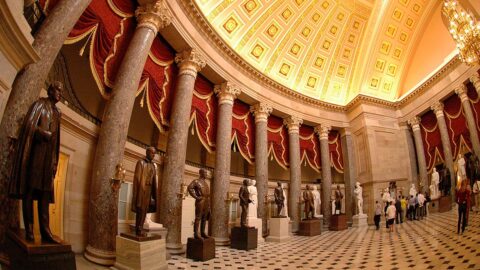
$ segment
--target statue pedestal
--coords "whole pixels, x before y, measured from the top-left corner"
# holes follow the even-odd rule
[[[253,227],[257,228],[258,232],[258,235],[257,240],[258,238],[258,243],[262,243],[266,241],[265,240],[263,237],[262,232],[262,219],[256,218],[251,218],[247,217],[247,226],[252,227]]]
[[[161,225],[163,224],[156,223],[149,223],[145,222],[143,229],[145,233],[146,232],[148,234],[160,235],[162,239],[166,239],[168,231],[169,230]],[[134,224],[130,224],[130,231],[133,235],[135,232],[135,226]],[[167,252],[166,255],[167,256],[166,258],[167,260],[171,258],[171,256],[169,252]]]
[[[440,197],[439,202],[439,207],[438,212],[440,212],[441,213],[450,211],[452,207],[452,203],[451,196],[443,196],[445,197]]]
[[[366,214],[363,214],[359,215],[355,215],[352,217],[353,221],[352,227],[368,227],[367,216]]]
[[[152,234],[145,237],[139,237],[135,235],[122,233],[121,235],[116,237],[116,260],[112,269],[123,270],[163,270],[168,268],[166,260],[166,242],[161,236]]]
[[[302,220],[299,225],[299,228],[298,235],[305,236],[311,236],[320,235],[321,231],[322,223],[320,219],[309,219],[307,220]]]
[[[434,199],[433,198],[429,204],[429,210],[428,208],[429,214],[432,213],[438,213],[439,211],[439,204],[440,199],[438,198]]]
[[[346,221],[347,219],[345,214],[340,214],[338,215],[332,215],[331,218],[329,229],[329,230],[336,231],[345,230],[349,227],[347,227],[347,223]]]
[[[212,259],[215,258],[215,241],[213,237],[212,237],[205,239],[196,239],[192,237],[190,237],[187,241],[187,249],[186,254],[187,258],[194,260],[201,261],[207,261]]]
[[[242,250],[248,250],[255,249],[257,248],[258,238],[257,240],[258,235],[258,231],[256,228],[246,227],[234,227],[231,231],[231,248]]]
[[[266,239],[267,242],[282,242],[287,240],[290,238],[289,227],[289,223],[290,219],[286,217],[274,217],[270,219],[270,233],[268,237]]]
[[[18,231],[8,231],[8,236],[6,240],[6,251],[10,259],[10,269],[21,270],[47,270],[51,269],[74,270],[76,269],[75,256],[71,249],[71,245],[60,240],[60,244],[42,243],[39,239],[32,242],[27,242],[25,239],[25,230],[20,230]]]

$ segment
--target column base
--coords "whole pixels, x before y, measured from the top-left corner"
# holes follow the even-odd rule
[[[144,237],[140,238],[133,235],[122,234],[122,235],[116,237],[116,261],[112,269],[125,270],[141,270],[145,269],[152,270],[165,270],[168,268],[166,260],[166,254],[165,239],[163,239],[158,235],[152,235],[148,237]]]
[[[230,246],[230,240],[229,238],[219,237],[213,237],[215,241],[215,245],[218,246]]]
[[[166,243],[166,246],[167,252],[171,254],[172,255],[177,255],[184,254],[186,251],[184,245],[180,243]]]
[[[97,264],[106,266],[110,266],[114,265],[116,257],[115,252],[97,249],[89,245],[88,245],[84,253],[84,257],[89,261]]]

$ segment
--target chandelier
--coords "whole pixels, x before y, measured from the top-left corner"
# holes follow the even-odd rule
[[[455,0],[445,0],[442,10],[442,13],[449,23],[448,28],[450,33],[457,45],[456,45],[459,52],[459,57],[461,61],[471,66],[478,64],[480,64],[480,22],[477,21],[471,12],[466,12],[460,4]]]

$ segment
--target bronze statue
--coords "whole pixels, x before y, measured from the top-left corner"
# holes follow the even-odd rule
[[[249,195],[248,188],[250,182],[249,179],[243,179],[243,184],[240,189],[239,192],[240,205],[242,209],[241,218],[241,227],[248,227],[247,224],[247,218],[249,203],[253,202],[249,199]]]
[[[340,187],[341,186],[337,185],[337,188],[335,192],[335,212],[334,214],[337,214],[337,210],[339,215],[341,212],[341,201],[343,198],[343,193],[341,192]]]
[[[195,199],[195,210],[194,233],[194,238],[196,239],[209,238],[205,231],[206,223],[210,218],[210,190],[208,185],[205,179],[206,175],[206,170],[202,168],[199,170],[200,178],[192,181],[188,186],[188,191],[191,196]]]
[[[136,213],[135,232],[137,236],[146,236],[142,231],[147,213],[156,212],[157,177],[157,168],[153,160],[157,150],[153,147],[148,147],[146,150],[146,158],[137,162],[134,175],[133,184],[132,203],[131,210]]]
[[[313,219],[314,217],[314,209],[315,211],[314,204],[314,197],[312,192],[313,188],[308,185],[306,186],[306,190],[303,192],[304,206],[305,219]]]
[[[283,216],[281,214],[284,207],[285,200],[283,188],[281,183],[279,182],[277,182],[277,186],[274,191],[274,194],[275,202],[277,206],[277,216],[279,217]]]
[[[23,216],[27,241],[33,241],[33,200],[38,200],[38,210],[41,236],[42,240],[46,242],[59,243],[54,239],[49,227],[49,204],[54,202],[54,180],[56,173],[59,155],[61,113],[55,104],[61,100],[61,93],[63,89],[63,83],[55,81],[48,87],[48,98],[41,98],[31,105],[25,117],[22,125],[17,143],[16,154],[12,168],[11,177],[9,184],[9,196],[13,198],[22,199]]]

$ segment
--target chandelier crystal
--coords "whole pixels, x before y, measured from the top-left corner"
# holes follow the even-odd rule
[[[472,13],[464,10],[457,0],[445,0],[442,10],[442,13],[449,23],[448,28],[450,33],[457,45],[460,60],[470,66],[480,64],[480,23],[475,18]]]

